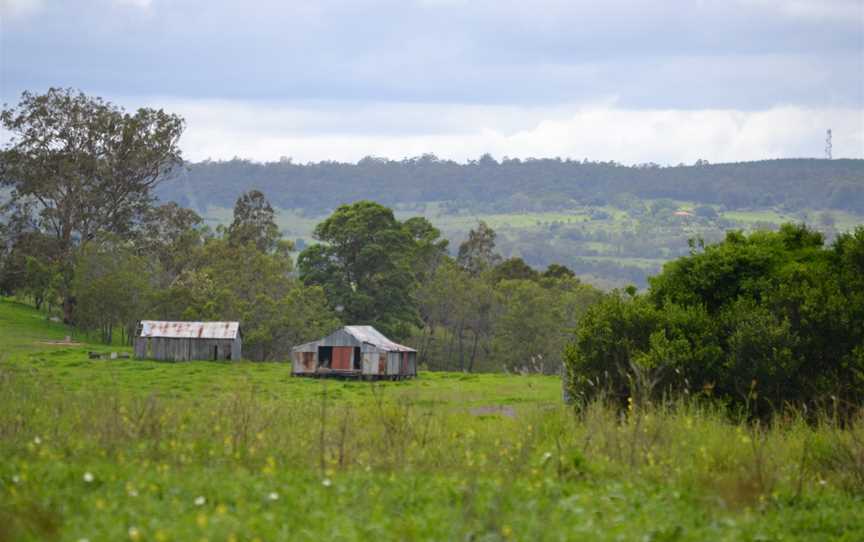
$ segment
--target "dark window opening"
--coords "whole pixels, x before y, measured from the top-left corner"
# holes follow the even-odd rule
[[[219,359],[218,352],[218,346],[214,346],[213,349],[213,360],[217,360]]]
[[[331,367],[332,359],[333,348],[328,346],[322,346],[318,348],[318,354],[319,366],[329,368]]]
[[[360,347],[354,347],[353,356],[353,370],[362,370],[362,362],[361,351]]]

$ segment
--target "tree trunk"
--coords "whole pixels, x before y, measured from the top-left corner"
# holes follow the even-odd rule
[[[74,298],[68,293],[63,296],[63,322],[68,325],[74,325]]]
[[[465,368],[464,351],[464,323],[460,323],[458,337],[459,341],[459,366],[460,372],[464,372]]]
[[[452,367],[452,356],[453,348],[455,341],[455,334],[449,329],[445,327],[445,329],[450,336],[450,340],[448,344],[446,360],[446,369],[451,371]]]
[[[477,350],[479,339],[479,334],[475,330],[474,337],[471,355],[469,361],[468,373],[472,373],[474,364],[476,358]]]

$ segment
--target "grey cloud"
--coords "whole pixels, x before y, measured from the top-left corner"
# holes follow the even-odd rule
[[[107,0],[50,3],[4,22],[0,39],[3,63],[0,91],[4,100],[13,101],[22,89],[62,85],[111,96],[148,95],[247,100],[332,100],[541,105],[596,101],[614,97],[622,107],[725,107],[749,109],[791,104],[863,107],[861,21],[854,16],[863,4],[859,0],[833,2],[833,9],[821,9],[822,1],[650,1],[566,2],[460,1],[268,2],[164,1],[118,3]]]

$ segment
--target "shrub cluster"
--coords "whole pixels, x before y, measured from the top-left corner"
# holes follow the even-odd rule
[[[852,410],[864,394],[864,227],[840,236],[827,248],[821,234],[801,225],[786,224],[778,232],[728,233],[724,242],[700,248],[694,245],[691,255],[668,263],[643,294],[614,292],[588,311],[565,355],[568,372],[567,386],[573,396],[584,400],[608,391],[622,401],[649,399],[667,393],[702,394],[714,396],[753,415],[764,416],[785,405],[825,406],[842,411]]]

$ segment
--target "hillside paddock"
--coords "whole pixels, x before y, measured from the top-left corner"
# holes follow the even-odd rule
[[[424,372],[414,381],[378,383],[294,379],[286,363],[161,362],[88,358],[88,351],[130,351],[121,347],[95,346],[28,307],[6,300],[0,308],[0,540],[107,540],[616,540],[673,541],[864,540],[864,417],[843,428],[827,414],[816,424],[806,424],[794,413],[778,417],[771,427],[742,423],[711,407],[682,403],[636,406],[619,413],[597,402],[576,413],[560,404],[561,382],[555,377]],[[56,343],[71,334],[80,345]]]

